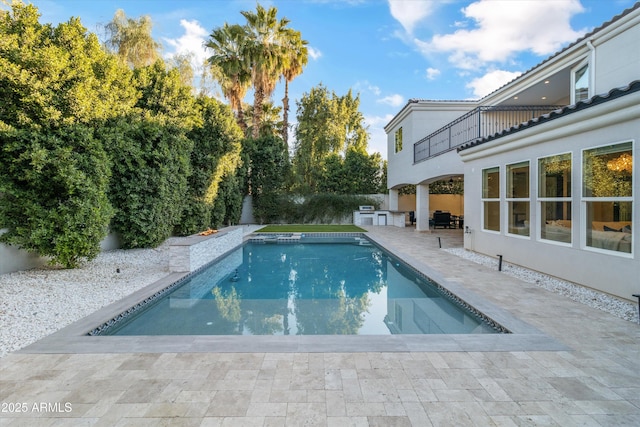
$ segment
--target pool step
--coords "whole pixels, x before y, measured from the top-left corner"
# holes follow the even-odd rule
[[[249,238],[249,242],[254,243],[260,243],[264,244],[269,243],[299,243],[302,237],[302,233],[293,233],[290,235],[254,235]]]

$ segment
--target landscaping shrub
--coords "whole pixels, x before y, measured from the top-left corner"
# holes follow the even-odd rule
[[[95,139],[92,128],[84,125],[73,125],[57,128],[46,128],[12,129],[5,126],[1,132],[2,148],[0,152],[0,192],[2,199],[0,206],[0,228],[7,228],[8,232],[0,236],[1,241],[40,255],[50,257],[51,263],[70,268],[76,267],[83,260],[90,260],[96,257],[100,250],[100,242],[106,235],[112,212],[107,196],[109,169],[107,156],[100,141]]]
[[[191,174],[188,178],[188,187],[184,201],[184,210],[180,222],[176,228],[176,235],[188,235],[211,227],[216,228],[225,223],[238,223],[242,207],[242,179],[237,175],[241,164],[241,147],[242,133],[229,108],[213,98],[199,97],[196,102],[196,107],[201,120],[187,135],[194,145],[190,156]]]
[[[193,144],[185,135],[184,130],[171,124],[164,124],[156,118],[131,116],[114,121],[104,136],[107,142],[112,165],[112,176],[109,197],[115,209],[115,215],[112,222],[112,229],[119,233],[124,248],[155,247],[171,236],[182,215],[184,198],[187,191],[187,177],[190,171],[189,158]]]

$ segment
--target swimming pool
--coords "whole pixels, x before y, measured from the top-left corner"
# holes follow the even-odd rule
[[[91,331],[91,335],[364,335],[419,334],[487,334],[507,331],[386,251],[362,237],[324,238],[289,238],[283,236],[243,245],[212,264],[159,292],[134,308]]]

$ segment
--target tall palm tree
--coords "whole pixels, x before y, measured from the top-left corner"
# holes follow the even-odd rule
[[[231,108],[236,114],[236,119],[243,132],[246,132],[247,126],[243,113],[242,102],[251,83],[251,73],[246,56],[247,42],[247,34],[244,27],[239,25],[230,25],[226,24],[213,30],[208,41],[205,45],[212,50],[214,54],[208,58],[208,63],[213,67],[217,67],[219,72],[214,74],[218,78],[224,97],[229,101]]]
[[[285,40],[285,55],[289,58],[282,72],[285,82],[285,88],[283,100],[283,119],[282,136],[287,152],[289,148],[288,143],[288,118],[289,106],[288,87],[290,82],[296,77],[301,74],[308,61],[308,50],[306,46],[308,42],[302,39],[299,31],[289,30],[288,36]]]
[[[160,54],[161,44],[155,41],[151,35],[152,27],[152,22],[150,17],[146,15],[136,19],[128,18],[122,9],[118,9],[115,13],[112,21],[105,26],[107,33],[107,37],[106,45],[108,49],[115,53],[120,57],[132,68],[137,68],[150,65],[160,58]]]
[[[277,10],[274,6],[267,9],[258,4],[256,12],[248,11],[241,11],[247,22],[246,27],[250,42],[247,46],[247,58],[250,64],[254,92],[253,121],[253,128],[252,137],[257,138],[259,134],[262,104],[271,97],[282,71],[286,67],[289,60],[284,45],[290,30],[286,28],[290,21],[285,18],[277,19]]]

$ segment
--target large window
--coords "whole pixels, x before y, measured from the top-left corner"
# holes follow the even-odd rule
[[[594,148],[583,151],[583,199],[585,214],[586,238],[585,245],[589,247],[627,253],[632,253],[632,219],[633,197],[632,185],[633,173],[633,147],[631,142],[622,143]]]
[[[403,142],[402,143],[403,137],[403,130],[401,126],[395,133],[395,153],[397,153],[401,151],[402,150]]]
[[[507,191],[506,197],[508,213],[508,233],[525,236],[529,236],[530,232],[529,222],[530,218],[529,166],[529,162],[525,161],[516,164],[506,165]]]
[[[572,243],[571,210],[571,191],[572,157],[570,153],[557,155],[538,159],[538,199],[540,210],[540,238],[559,242]]]
[[[589,68],[588,61],[577,66],[572,72],[572,103],[576,103],[589,98]]]
[[[483,230],[500,231],[500,176],[499,167],[493,167],[495,168],[484,169],[483,172],[482,202],[483,206]]]

